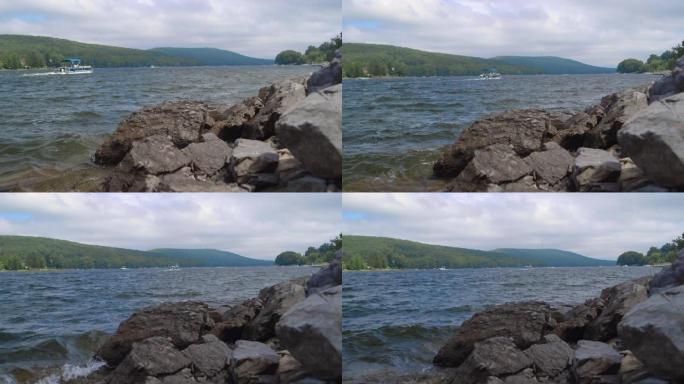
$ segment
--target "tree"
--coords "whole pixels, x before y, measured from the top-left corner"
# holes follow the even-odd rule
[[[643,254],[633,251],[628,251],[620,255],[617,260],[617,265],[622,265],[639,266],[647,264]]]
[[[635,73],[644,72],[644,63],[637,59],[626,59],[619,63],[617,69],[618,73]]]
[[[275,260],[275,264],[280,266],[295,265],[301,265],[305,264],[305,260],[302,255],[296,252],[290,251],[286,251],[281,253],[277,256]]]
[[[292,50],[288,50],[281,52],[277,55],[275,59],[275,63],[279,65],[304,64],[305,60],[302,54],[296,51]]]
[[[349,261],[345,263],[344,267],[349,270],[361,270],[366,269],[366,266],[363,260],[360,255],[353,255],[349,260]]]
[[[18,256],[13,255],[6,259],[5,264],[5,269],[8,270],[17,270],[24,269],[23,263],[22,262]]]

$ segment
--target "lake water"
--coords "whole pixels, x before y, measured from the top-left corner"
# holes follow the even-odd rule
[[[89,361],[97,344],[116,330],[119,324],[137,310],[148,305],[168,301],[199,300],[218,307],[256,296],[260,289],[292,278],[311,274],[319,269],[306,267],[260,267],[256,268],[187,268],[174,271],[162,269],[98,270],[74,270],[39,272],[0,272],[0,383],[35,383],[38,377],[44,379],[40,384],[57,383],[56,374],[83,374],[93,365]]]
[[[96,69],[92,74],[70,76],[37,74],[24,71],[0,71],[0,190],[11,189],[24,184],[58,175],[67,170],[80,170],[92,168],[91,157],[106,135],[112,133],[122,119],[144,106],[153,105],[169,100],[184,99],[200,100],[230,105],[256,94],[258,89],[276,81],[307,74],[315,68],[304,66],[246,66],[242,67],[185,67]]]
[[[635,278],[656,273],[660,268],[642,267],[585,267],[581,268],[513,268],[440,270],[413,270],[370,272],[345,272],[343,292],[343,375],[345,382],[386,383],[397,383],[397,376],[410,375],[415,376],[432,369],[432,360],[441,346],[448,340],[457,326],[485,307],[512,301],[541,300],[556,304],[574,304],[599,295],[602,289]]]
[[[343,187],[344,191],[420,191],[441,189],[443,182],[432,179],[432,165],[446,147],[454,142],[462,130],[478,119],[490,113],[518,108],[539,108],[555,111],[577,111],[599,102],[603,96],[631,87],[649,83],[659,77],[650,75],[538,75],[534,76],[504,76],[502,80],[480,81],[471,77],[434,77],[420,78],[354,79],[344,80],[343,125],[344,142]]]

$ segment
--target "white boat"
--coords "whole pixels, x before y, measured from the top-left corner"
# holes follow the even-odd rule
[[[62,74],[66,75],[73,74],[88,74],[93,73],[93,67],[91,66],[81,64],[81,59],[77,58],[69,58],[62,61],[62,66],[54,73],[58,74]]]
[[[490,71],[492,72],[487,72],[480,74],[479,79],[482,80],[497,80],[502,79],[502,75],[499,73],[495,71]]]
[[[128,268],[124,266],[123,266],[119,269],[123,270],[127,270]]]
[[[441,267],[437,269],[441,271],[445,271],[448,270],[444,267]]]
[[[180,270],[180,269],[179,265],[172,265],[166,270],[171,271],[176,271]]]

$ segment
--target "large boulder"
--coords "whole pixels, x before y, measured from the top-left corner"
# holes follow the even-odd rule
[[[342,257],[342,250],[340,250],[335,253],[335,257],[329,264],[321,269],[310,277],[307,283],[307,295],[321,291],[342,284],[342,267],[341,263]]]
[[[514,182],[531,173],[532,169],[523,159],[518,156],[511,145],[503,144],[495,144],[482,149],[475,150],[471,160],[464,170],[460,173],[455,182],[465,186],[470,186],[475,191],[485,191],[490,184],[496,185]]]
[[[457,369],[456,374],[459,378],[458,382],[462,382],[466,384],[483,382],[489,377],[505,376],[514,374],[532,365],[532,360],[526,354],[519,350],[514,342],[511,338],[503,337],[494,337],[475,343],[473,350],[464,362]]]
[[[331,62],[312,74],[307,81],[307,92],[310,93],[315,92],[333,85],[342,83],[342,72],[341,57],[335,57]]]
[[[669,74],[658,80],[650,87],[649,94],[649,102],[653,103],[678,93],[684,92],[684,56],[677,61],[675,69]]]
[[[195,173],[202,174],[208,176],[212,176],[225,166],[227,161],[232,155],[232,149],[222,140],[211,133],[206,133],[203,137],[204,142],[198,143],[193,143],[184,148],[182,151],[190,161],[190,165]]]
[[[627,120],[639,111],[644,109],[648,106],[648,102],[644,87],[636,89],[629,89],[606,96],[601,100],[601,106],[606,111],[599,124],[588,133],[584,145],[596,148],[603,148],[605,149],[617,144],[617,134]]]
[[[106,341],[98,350],[96,355],[113,367],[119,364],[131,350],[133,344],[155,336],[168,337],[176,348],[184,348],[200,340],[202,334],[213,326],[213,321],[209,315],[209,308],[206,304],[199,302],[182,302],[178,303],[166,303],[146,308],[133,314],[129,319],[121,323],[115,334]]]
[[[175,147],[169,136],[163,135],[154,135],[133,143],[130,150],[117,167],[122,171],[131,172],[141,172],[155,175],[160,174],[171,173],[187,165],[190,161],[187,155],[182,151]]]
[[[563,190],[567,187],[564,182],[569,175],[573,165],[574,159],[570,153],[559,145],[553,142],[544,143],[544,151],[532,153],[524,159],[525,163],[532,169],[538,182],[547,184],[554,189]]]
[[[265,173],[271,173],[275,171],[277,167],[279,159],[278,153],[269,143],[257,140],[244,139],[242,138],[235,141],[235,145],[231,154],[229,168],[232,178],[239,183],[247,183],[250,177],[256,174]]]
[[[230,364],[233,378],[237,384],[258,383],[259,376],[266,376],[275,375],[278,367],[279,359],[279,355],[267,345],[262,343],[252,341],[238,340],[235,345]]]
[[[342,161],[342,130],[341,125],[342,103],[342,85],[338,84],[313,93],[294,105],[281,117],[276,126],[276,134],[281,145],[289,149],[296,158],[313,174],[326,179],[337,180],[341,179]]]
[[[575,351],[575,356],[572,369],[575,379],[578,384],[587,384],[594,383],[594,380],[605,375],[613,375],[617,373],[620,367],[621,359],[621,355],[609,345],[601,342],[584,340],[578,341],[578,347]]]
[[[243,329],[242,336],[244,339],[257,341],[266,341],[275,335],[275,325],[280,319],[292,306],[305,299],[306,295],[305,282],[295,281],[287,281],[261,290],[259,294],[259,300],[263,303],[263,307],[259,312],[256,317],[249,322]]]
[[[474,123],[464,131],[456,142],[442,156],[433,166],[434,173],[439,177],[456,177],[464,170],[475,154],[476,150],[485,148],[492,145],[499,144],[511,145],[514,152],[521,157],[525,157],[534,152],[542,149],[542,144],[552,137],[551,132],[556,132],[555,124],[561,125],[553,116],[542,110],[529,109],[527,110],[514,110],[488,116]]]
[[[247,99],[224,110],[220,111],[215,111],[211,114],[215,121],[209,131],[224,141],[231,142],[241,137],[243,132],[243,125],[247,122],[254,118],[261,108],[263,108],[263,101],[257,96]]]
[[[544,337],[544,343],[539,344],[535,344],[528,348],[524,352],[532,361],[539,373],[549,377],[556,377],[573,364],[574,354],[574,350],[564,341],[555,335],[549,334]]]
[[[216,376],[227,368],[232,357],[232,350],[223,342],[213,335],[207,334],[202,337],[202,343],[193,344],[182,351],[183,355],[189,360],[196,375],[210,378]]]
[[[217,322],[211,332],[225,342],[233,342],[241,338],[244,327],[251,321],[253,320],[262,308],[262,302],[257,298],[252,298],[232,307],[224,313],[219,321]]]
[[[174,145],[181,148],[193,142],[198,142],[207,124],[209,106],[205,103],[186,101],[164,102],[157,106],[144,108],[140,111],[136,112],[120,123],[114,134],[110,137],[99,147],[94,156],[94,160],[97,164],[106,165],[115,165],[119,163],[130,149],[133,143],[150,136],[160,135],[169,136]]]
[[[651,179],[657,183],[667,187],[680,189],[684,188],[684,92],[651,104],[628,120],[618,134],[618,139],[624,153],[634,161],[646,174]]]
[[[263,103],[257,114],[251,119],[243,124],[243,128],[241,134],[243,138],[261,140],[265,140],[275,135],[276,123],[282,116],[287,111],[300,101],[306,97],[306,91],[303,79],[291,79],[278,82],[263,88],[259,92],[259,98]]]
[[[606,189],[608,185],[614,185],[617,189],[617,182],[622,168],[618,159],[610,153],[603,150],[583,147],[578,150],[574,163],[572,177],[574,183],[577,190],[581,192],[602,191]]]
[[[559,130],[554,135],[552,140],[568,150],[574,151],[585,145],[589,136],[589,132],[599,124],[605,115],[605,111],[604,107],[600,105],[596,105],[588,108],[583,111],[573,115],[562,123]]]
[[[125,358],[105,380],[107,384],[141,384],[145,383],[148,376],[162,376],[172,374],[189,365],[190,361],[185,355],[176,349],[170,339],[163,337],[152,337],[140,342],[134,343],[131,350]]]
[[[541,340],[545,334],[551,332],[557,324],[552,316],[552,309],[548,304],[541,302],[521,302],[519,303],[507,303],[490,308],[476,314],[471,318],[463,323],[456,331],[454,336],[440,349],[434,360],[435,364],[441,366],[459,366],[472,351],[475,343],[497,336],[511,337],[518,348],[525,349]]]
[[[653,277],[649,285],[649,293],[654,294],[679,285],[684,285],[684,249],[677,254],[677,259],[669,266],[664,268]]]
[[[599,316],[589,323],[584,334],[584,338],[591,340],[606,341],[610,340],[617,336],[617,326],[627,312],[635,305],[647,299],[648,295],[648,285],[651,278],[649,276],[625,282],[603,290],[600,297],[605,304]]]
[[[297,304],[284,314],[276,326],[276,333],[282,345],[286,347],[307,371],[318,377],[333,380],[341,380],[342,360],[342,339],[341,328],[342,312],[341,305],[342,285],[337,286],[317,293],[312,294],[303,301]]]
[[[663,378],[677,382],[684,381],[684,327],[684,286],[681,285],[651,296],[646,300],[634,306],[624,317],[618,326],[618,332],[623,342],[650,371]]]
[[[605,302],[600,298],[593,298],[587,300],[583,303],[573,307],[563,315],[562,319],[559,320],[555,331],[562,339],[571,342],[576,342],[584,337],[585,331],[588,325],[594,321],[600,314],[605,306]]]

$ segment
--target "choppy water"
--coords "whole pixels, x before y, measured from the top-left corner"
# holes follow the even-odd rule
[[[416,270],[381,272],[346,272],[343,277],[343,375],[345,382],[395,382],[398,375],[416,375],[432,369],[432,360],[439,349],[453,333],[455,327],[485,307],[512,301],[541,300],[557,304],[574,304],[599,295],[602,289],[637,277],[654,274],[659,268],[643,267],[597,267],[591,268],[515,268],[440,270]]]
[[[58,382],[56,377],[83,374],[89,367],[89,359],[99,343],[135,311],[151,304],[168,301],[199,300],[216,307],[227,305],[239,300],[256,296],[260,289],[295,277],[311,274],[318,269],[305,267],[261,267],[257,268],[190,268],[173,271],[161,269],[103,270],[80,270],[37,272],[0,272],[0,383],[35,383],[37,379],[52,376],[52,381],[46,379],[42,383]]]
[[[432,165],[445,147],[453,143],[463,129],[486,114],[517,108],[540,108],[555,111],[577,111],[596,103],[605,95],[653,81],[657,76],[647,75],[541,75],[537,76],[504,76],[503,80],[479,81],[471,77],[431,77],[423,78],[353,79],[344,81],[343,125],[344,143],[343,186],[345,191],[419,191],[439,189],[443,183],[432,179]]]
[[[297,66],[247,66],[243,67],[188,67],[95,69],[94,73],[70,76],[56,75],[36,75],[23,71],[0,71],[0,190],[14,188],[18,182],[33,178],[42,178],[56,175],[66,170],[80,170],[92,167],[90,158],[106,134],[112,133],[123,118],[144,106],[157,104],[166,100],[191,99],[227,104],[232,104],[255,94],[258,89],[273,82],[313,72],[313,67]]]

